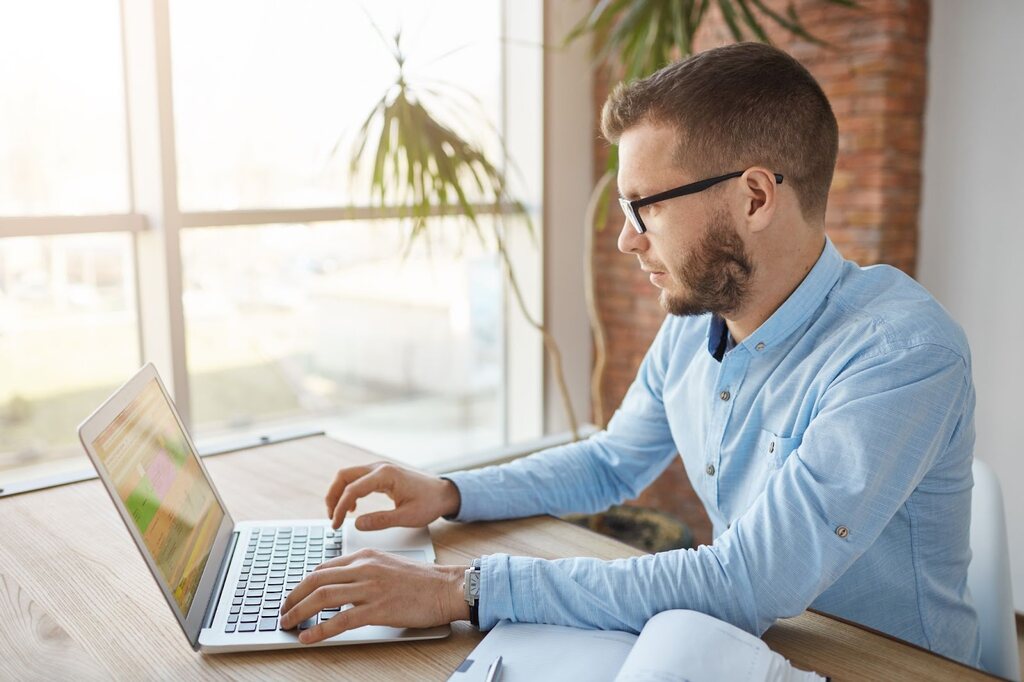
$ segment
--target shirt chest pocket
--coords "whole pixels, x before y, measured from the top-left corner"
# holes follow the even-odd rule
[[[802,434],[788,437],[783,437],[766,429],[761,429],[759,435],[757,449],[758,456],[763,458],[767,464],[769,471],[780,468],[792,451],[799,447],[802,440]]]

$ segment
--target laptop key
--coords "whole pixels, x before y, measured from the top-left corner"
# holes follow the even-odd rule
[[[257,624],[256,622],[252,622],[246,623],[244,622],[239,625],[238,630],[240,632],[253,632],[256,630]]]
[[[259,618],[258,614],[243,614],[240,619],[242,623],[253,623],[258,622]]]
[[[260,611],[260,606],[256,605],[251,606],[247,606],[242,610],[243,614],[258,614]]]
[[[237,623],[239,619],[239,615],[237,614],[233,614],[235,615],[230,615],[227,621],[229,623]]]
[[[317,624],[317,618],[318,617],[314,616],[301,622],[298,627],[299,630],[306,630],[313,627]]]
[[[234,633],[236,630],[236,623],[232,622],[230,622],[226,624],[225,631],[227,633]]]
[[[277,628],[277,617],[263,617],[259,622],[259,631],[275,631]]]

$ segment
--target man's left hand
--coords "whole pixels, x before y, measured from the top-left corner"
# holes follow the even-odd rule
[[[362,549],[352,554],[333,559],[320,565],[292,590],[282,606],[281,628],[290,629],[325,609],[352,604],[351,608],[338,612],[330,619],[300,633],[299,640],[306,644],[314,643],[351,629],[367,625],[425,628],[469,618],[469,606],[464,600],[462,586],[466,566],[443,566],[412,561],[380,550]]]

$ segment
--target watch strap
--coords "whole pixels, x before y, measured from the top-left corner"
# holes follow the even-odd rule
[[[470,623],[479,630],[480,625],[479,618],[479,611],[480,595],[479,592],[470,607]],[[472,570],[476,572],[479,575],[481,571],[482,563],[482,558],[475,558],[472,563]]]

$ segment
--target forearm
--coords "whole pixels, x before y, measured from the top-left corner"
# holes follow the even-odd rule
[[[749,603],[749,588],[743,575],[723,570],[713,548],[705,546],[697,550],[682,550],[612,561],[584,558],[552,560],[492,555],[482,561],[480,624],[485,631],[501,620],[556,624],[585,628],[639,632],[654,614],[674,608],[685,608],[709,614],[753,632],[757,630],[755,610]]]
[[[456,521],[492,520],[546,514],[559,515],[576,512],[585,513],[601,511],[616,503],[636,497],[668,464],[675,455],[671,440],[665,441],[660,436],[637,439],[628,446],[614,436],[604,432],[586,440],[547,450],[507,464],[445,475],[458,487],[461,502]]]

